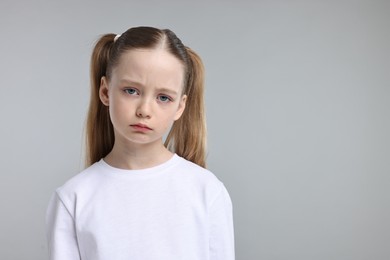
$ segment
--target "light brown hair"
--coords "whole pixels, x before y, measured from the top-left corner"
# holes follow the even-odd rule
[[[86,125],[86,165],[89,166],[103,158],[112,150],[115,140],[113,126],[110,119],[108,107],[103,104],[99,97],[99,90],[102,76],[110,78],[113,68],[118,65],[120,57],[123,53],[132,49],[152,49],[162,45],[166,50],[177,58],[184,66],[184,72],[183,95],[187,95],[186,107],[181,117],[173,125],[165,141],[165,145],[168,149],[189,160],[203,167],[206,166],[205,160],[206,148],[206,128],[204,102],[204,67],[200,57],[192,50],[188,47],[184,46],[180,39],[171,31],[167,29],[162,30],[151,27],[135,27],[128,30],[115,40],[115,34],[106,34],[100,37],[93,50],[91,60],[91,95]]]

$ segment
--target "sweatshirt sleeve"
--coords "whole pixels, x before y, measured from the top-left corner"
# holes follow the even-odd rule
[[[210,260],[235,260],[234,238],[233,211],[231,199],[224,185],[222,183],[222,188],[217,197],[212,204],[210,210],[210,241],[209,239]]]
[[[79,260],[81,259],[78,246],[74,220],[71,214],[67,209],[56,191],[53,195],[49,203],[46,214],[46,233],[48,245],[49,253],[49,260]]]

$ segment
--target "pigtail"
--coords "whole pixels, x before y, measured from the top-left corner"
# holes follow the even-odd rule
[[[99,91],[102,77],[106,75],[107,67],[111,51],[114,41],[115,34],[105,34],[97,42],[92,53],[90,69],[91,87],[91,95],[86,125],[86,166],[89,166],[106,156],[111,150],[114,144],[114,133],[112,124],[110,119],[108,107],[101,102],[99,95]]]
[[[184,92],[187,96],[186,107],[181,117],[173,125],[169,133],[165,142],[165,146],[170,150],[174,152],[188,160],[193,162],[203,167],[206,167],[205,156],[206,158],[206,124],[204,102],[204,67],[200,57],[195,52],[189,48],[185,47],[189,57],[188,76],[187,84],[184,88]]]

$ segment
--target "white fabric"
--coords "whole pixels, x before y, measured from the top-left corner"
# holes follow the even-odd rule
[[[174,154],[170,160],[158,166],[141,170],[126,170],[115,168],[101,160],[69,180],[53,194],[47,210],[46,223],[50,260],[123,260],[234,260],[234,237],[231,199],[224,185],[210,172]]]

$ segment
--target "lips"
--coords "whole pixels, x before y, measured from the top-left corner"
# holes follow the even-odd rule
[[[129,125],[132,127],[136,129],[136,130],[145,131],[152,130],[151,128],[146,125],[142,124],[131,124],[133,125]]]

